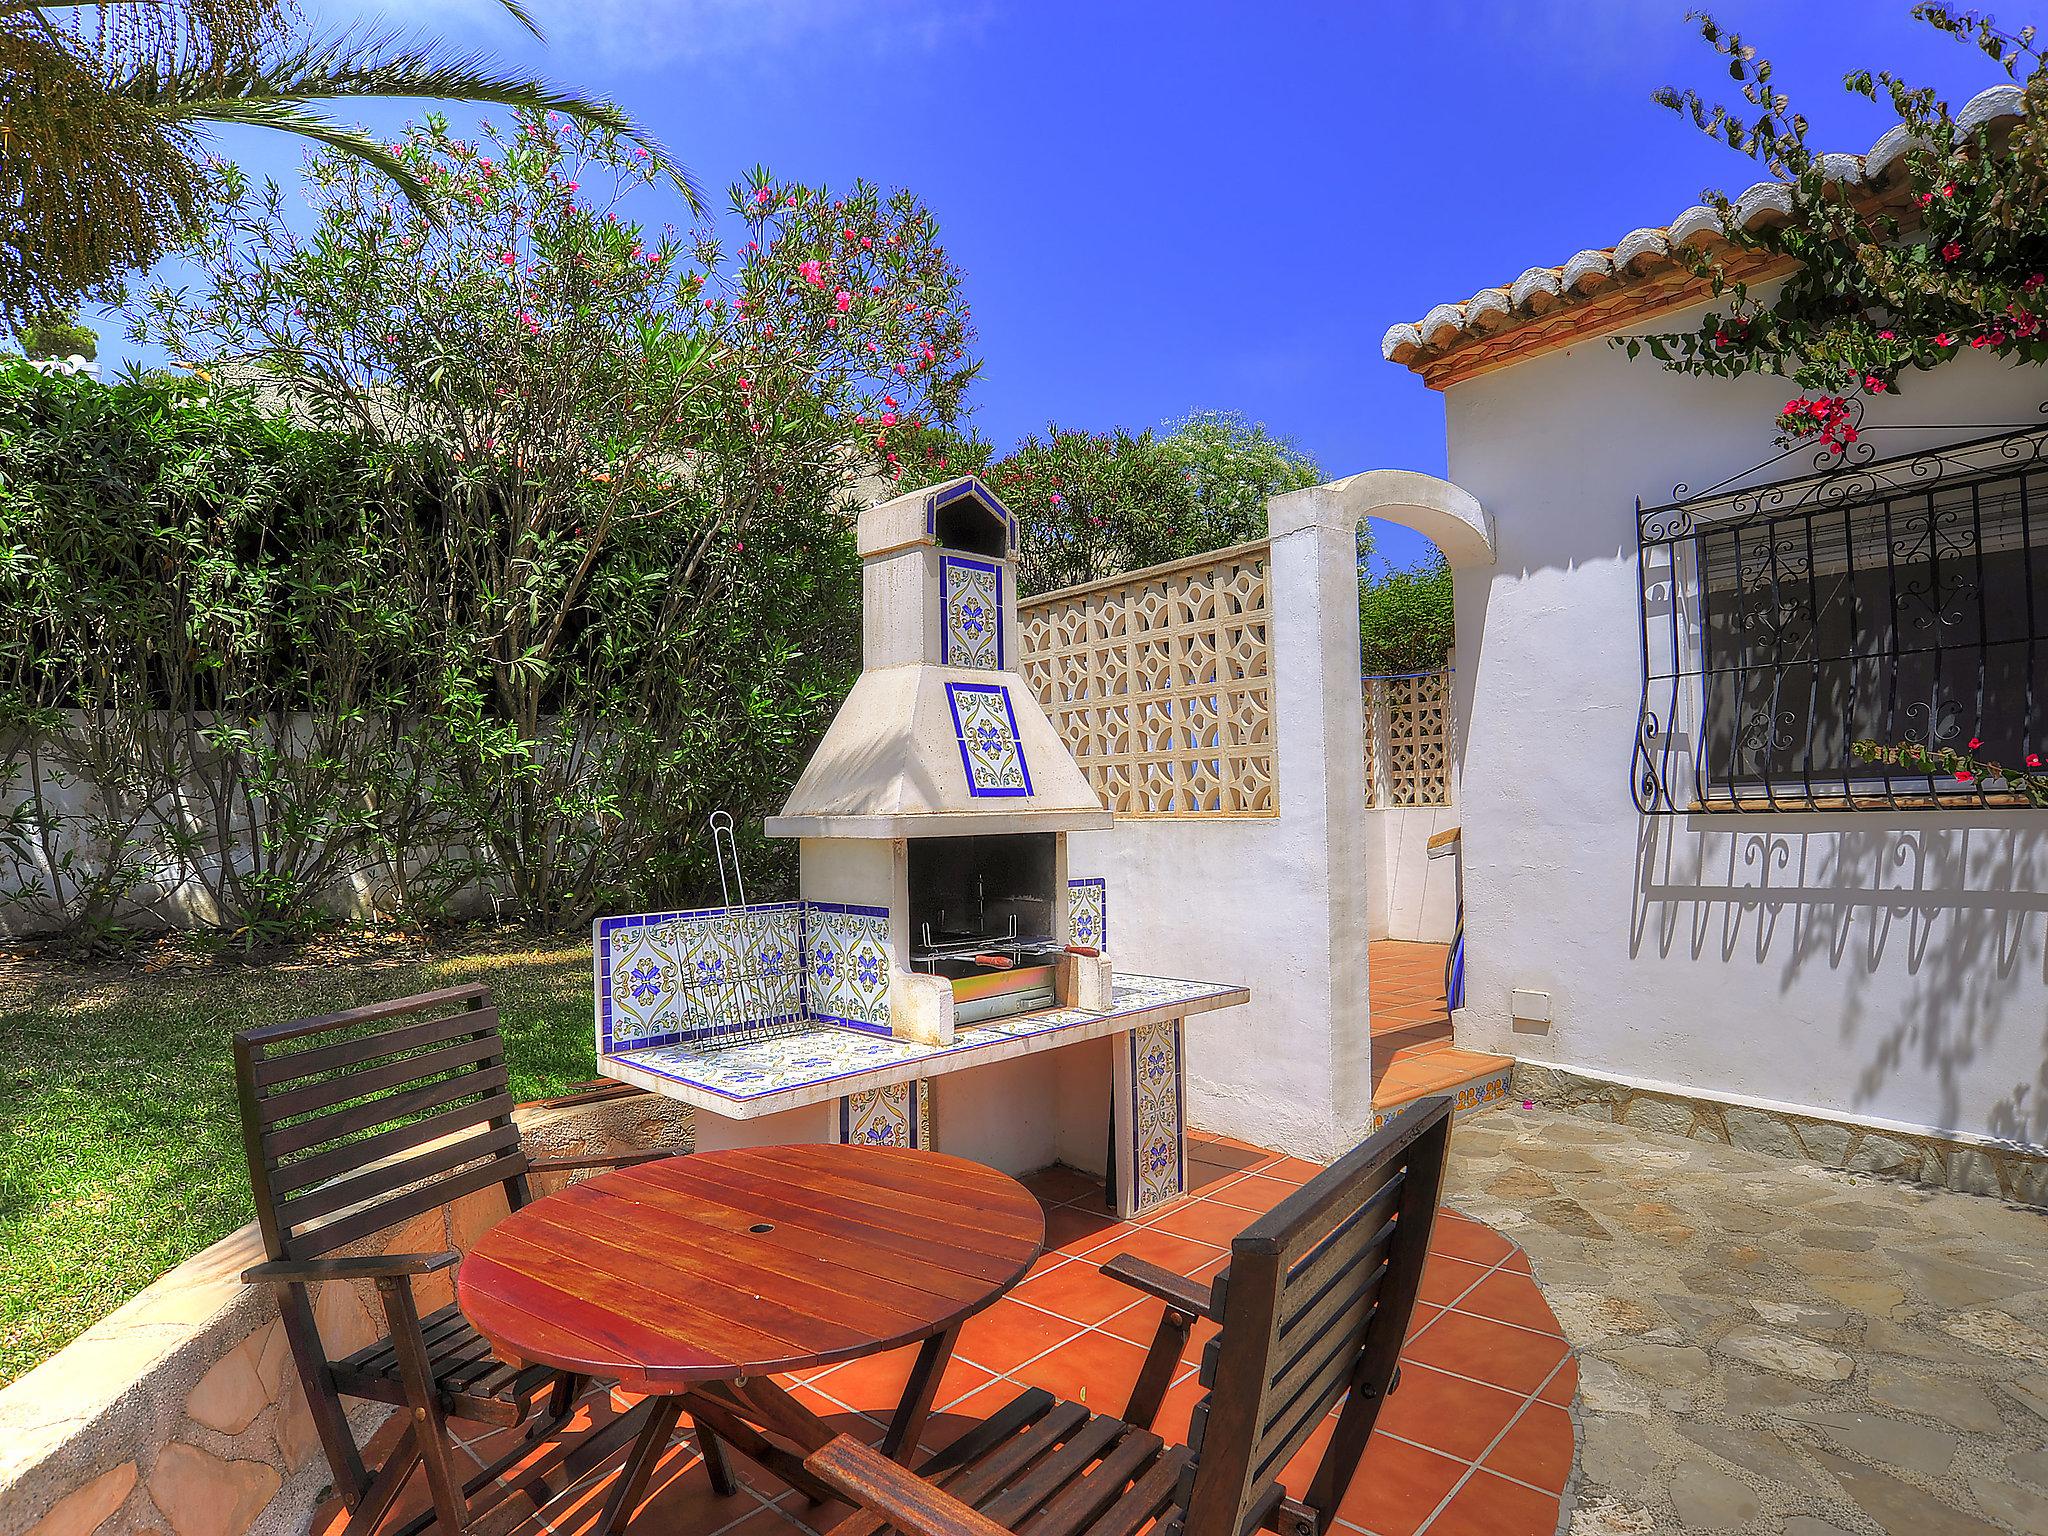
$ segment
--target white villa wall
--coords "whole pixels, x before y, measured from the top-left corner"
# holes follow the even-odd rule
[[[1453,938],[1456,913],[1456,855],[1447,853],[1431,858],[1428,845],[1434,835],[1461,825],[1456,804],[1443,806],[1393,807],[1366,812],[1369,839],[1376,834],[1381,848],[1378,885],[1385,889],[1384,909],[1373,925],[1371,938],[1446,943]]]
[[[1459,1044],[1598,1074],[1927,1130],[2048,1144],[2048,813],[1983,811],[1639,817],[1630,798],[1629,759],[1641,686],[1633,500],[1668,501],[1675,481],[1702,488],[1774,454],[1772,416],[1789,391],[1784,380],[1684,378],[1595,339],[1448,388],[1449,478],[1474,495],[1494,519],[1498,565],[1457,571],[1457,673],[1467,945],[1467,1002],[1457,1021]],[[2037,423],[2048,374],[1966,354],[1931,375],[1908,375],[1908,397],[1870,412],[1869,422],[1958,423],[1947,433],[1877,434],[1882,455],[1980,435],[2002,423]],[[1546,1029],[1510,1019],[1511,988],[1549,992],[1553,1019]],[[1684,316],[1657,321],[1659,330],[1690,327]]]
[[[1368,839],[1364,803],[1354,526],[1317,487],[1272,502],[1269,580],[1277,816],[1120,817],[1111,831],[1070,834],[1069,865],[1073,877],[1107,877],[1110,955],[1120,970],[1244,983],[1251,1002],[1188,1022],[1189,1118],[1197,1126],[1325,1160],[1361,1140],[1371,1122],[1370,1053],[1367,1013]]]

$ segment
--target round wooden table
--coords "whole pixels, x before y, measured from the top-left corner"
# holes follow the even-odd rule
[[[732,1486],[717,1441],[722,1438],[808,1492],[800,1460],[834,1433],[766,1377],[818,1367],[916,1342],[922,1347],[882,1448],[897,1457],[914,1449],[961,1324],[1020,1280],[1043,1248],[1043,1216],[1036,1199],[1012,1178],[979,1164],[932,1152],[840,1145],[796,1145],[701,1153],[633,1165],[578,1183],[510,1214],[472,1248],[459,1269],[456,1294],[464,1315],[504,1358],[545,1364],[648,1395],[645,1422],[606,1509],[600,1533],[622,1526],[685,1411],[696,1420],[709,1470],[722,1492]]]

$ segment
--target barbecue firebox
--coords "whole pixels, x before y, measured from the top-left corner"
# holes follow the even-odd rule
[[[947,1043],[958,1028],[1054,1005],[1107,1008],[1111,985],[1105,956],[1070,936],[1066,833],[1108,826],[1110,818],[1014,665],[1016,653],[1015,519],[979,481],[969,477],[869,509],[859,520],[864,612],[863,672],[768,833],[800,838],[802,898],[835,914],[870,963],[854,971],[860,1012],[842,1017],[925,1043]]]

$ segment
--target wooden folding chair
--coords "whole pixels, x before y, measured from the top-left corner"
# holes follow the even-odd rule
[[[473,984],[239,1033],[234,1040],[237,1087],[252,1189],[268,1261],[244,1273],[245,1283],[272,1285],[312,1417],[355,1536],[376,1527],[415,1468],[425,1468],[433,1507],[403,1529],[414,1534],[434,1520],[450,1536],[515,1492],[543,1502],[557,1473],[573,1480],[628,1442],[639,1416],[625,1415],[579,1438],[560,1435],[587,1383],[571,1373],[501,1361],[452,1302],[421,1316],[413,1290],[420,1277],[454,1269],[460,1257],[454,1250],[336,1257],[342,1251],[458,1199],[497,1186],[513,1210],[532,1200],[529,1173],[629,1165],[664,1153],[529,1161],[515,1125],[499,1017],[487,987]],[[329,1359],[315,1323],[316,1286],[373,1281],[382,1305],[387,1335],[341,1359]],[[392,1404],[408,1415],[395,1448],[373,1476],[366,1468],[344,1414],[345,1397]],[[466,1479],[460,1476],[445,1422],[450,1418],[503,1426],[528,1425],[528,1433],[497,1461]],[[723,1490],[732,1487],[720,1447],[702,1435],[707,1462]],[[529,1461],[510,1482],[498,1480],[523,1459]]]
[[[1440,1194],[1452,1118],[1450,1098],[1422,1100],[1247,1228],[1231,1245],[1231,1264],[1208,1286],[1140,1261],[1117,1257],[1102,1269],[1165,1301],[1166,1312],[1124,1418],[1103,1416],[1039,1390],[1030,1390],[914,1471],[844,1434],[812,1451],[806,1471],[861,1508],[833,1536],[871,1536],[885,1525],[909,1536],[1134,1536],[1150,1527],[1162,1536],[1247,1536],[1263,1527],[1290,1536],[1324,1536],[1344,1499],[1384,1398],[1394,1387]],[[1198,1378],[1208,1393],[1194,1413],[1186,1446],[1168,1445],[1149,1428],[1196,1318],[1221,1324],[1203,1354]],[[1335,1426],[1303,1501],[1289,1497],[1277,1479],[1339,1403]]]

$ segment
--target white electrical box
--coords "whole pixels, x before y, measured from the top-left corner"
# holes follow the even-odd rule
[[[1548,1023],[1552,1020],[1551,995],[1546,992],[1515,988],[1511,993],[1511,1013],[1513,1018],[1524,1021]]]

